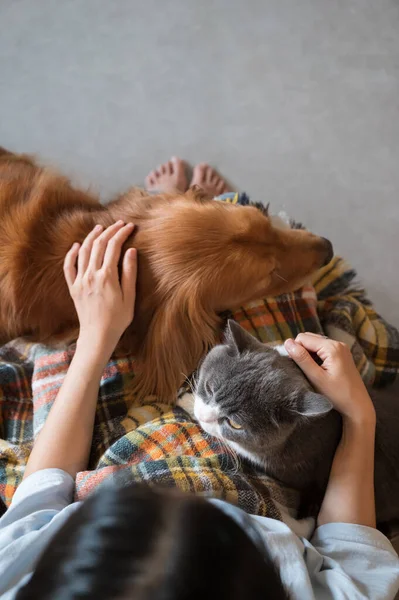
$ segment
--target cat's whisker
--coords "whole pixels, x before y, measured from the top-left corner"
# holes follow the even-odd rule
[[[234,469],[232,470],[232,474],[237,474],[240,469],[241,465],[241,463],[240,459],[238,455],[221,436],[215,436],[218,440],[220,444],[225,451],[231,458],[234,465]]]
[[[275,271],[274,270],[273,274],[280,279],[285,282],[288,283],[288,280],[283,277],[278,273]]]
[[[230,471],[233,475],[237,473],[240,467],[240,463],[237,456],[232,449],[228,446],[223,438],[217,435],[212,435],[207,432],[203,429],[203,434],[206,440],[210,440],[215,439],[217,440],[220,446],[222,451],[224,451],[224,454],[228,454],[232,458],[234,465],[234,469]],[[223,465],[223,461],[221,459],[221,465],[224,470],[227,466]],[[224,458],[223,454],[221,458]]]
[[[226,443],[225,447],[228,453],[232,459],[234,465],[234,469],[232,469],[231,473],[235,475],[239,472],[241,465],[241,463],[237,454],[233,451],[231,447],[229,447]]]
[[[278,429],[280,429],[281,425],[276,417],[273,413],[269,413],[269,417],[272,424]]]
[[[240,471],[241,467],[241,461],[239,456],[227,443],[226,446],[227,451],[231,457],[235,466],[235,467],[231,473],[236,474]]]
[[[197,377],[194,373],[192,376],[191,382],[192,380],[192,386],[193,392],[194,394],[198,386],[198,375]]]
[[[193,375],[191,379],[188,375],[184,374],[186,373],[181,372],[181,374],[185,379],[185,383],[189,386],[190,390],[193,395],[195,394],[195,388],[196,382],[194,377]],[[193,379],[193,382],[190,380]]]

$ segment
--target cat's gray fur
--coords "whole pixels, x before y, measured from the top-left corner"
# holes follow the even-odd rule
[[[194,409],[197,416],[201,411],[201,406],[207,412],[211,407],[218,415],[213,425],[200,421],[203,427],[211,433],[219,435],[238,452],[264,468],[269,475],[289,486],[311,494],[315,502],[319,500],[326,487],[333,457],[341,434],[341,419],[328,400],[314,391],[302,372],[290,358],[282,355],[271,347],[258,341],[233,321],[228,322],[224,344],[217,346],[209,352],[200,368],[197,382]],[[385,390],[371,392],[377,415],[375,480],[376,492],[377,518],[380,523],[399,517],[399,388],[397,384]],[[229,425],[228,418],[241,425],[243,429],[237,430]]]

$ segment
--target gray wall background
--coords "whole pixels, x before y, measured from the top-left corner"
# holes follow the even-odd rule
[[[381,313],[399,326],[399,240],[399,0],[142,0],[2,0],[0,7],[0,144],[15,150],[33,152],[85,185],[91,184],[104,199],[134,183],[141,183],[148,170],[174,153],[193,163],[210,161],[239,188],[248,191],[254,199],[270,201],[274,212],[283,209],[333,241],[336,249],[354,265]]]

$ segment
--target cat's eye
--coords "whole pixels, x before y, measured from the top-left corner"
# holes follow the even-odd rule
[[[228,418],[226,418],[226,420],[229,425],[232,429],[238,430],[242,429],[242,427],[238,422]]]

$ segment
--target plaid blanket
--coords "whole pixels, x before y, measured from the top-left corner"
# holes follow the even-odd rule
[[[181,406],[167,406],[150,397],[140,403],[131,396],[131,382],[134,371],[134,359],[115,355],[108,364],[101,381],[89,467],[76,477],[76,499],[83,499],[104,480],[116,479],[125,482],[133,480],[178,487],[186,491],[222,498],[238,505],[248,512],[285,520],[296,517],[300,499],[296,491],[285,488],[258,469],[237,459],[228,448],[204,432]],[[349,343],[357,366],[366,382],[382,386],[397,377],[399,363],[399,333],[377,314],[361,289],[355,283],[355,273],[341,258],[334,258],[330,264],[318,272],[312,284],[294,293],[274,298],[266,298],[239,308],[229,315],[261,340],[278,343],[303,331],[323,332]],[[0,348],[0,496],[7,506],[21,480],[33,442],[43,424],[65,376],[74,352],[74,345],[63,351],[17,339]],[[248,203],[247,197],[236,195],[221,199],[233,202]]]

